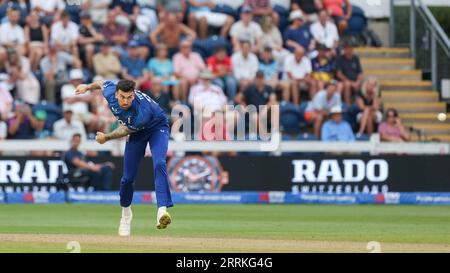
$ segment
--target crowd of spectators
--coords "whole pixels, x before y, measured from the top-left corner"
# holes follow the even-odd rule
[[[383,141],[406,141],[410,138],[394,109],[387,111],[385,123],[377,78],[366,78],[351,40],[345,38],[345,30],[352,13],[349,0],[293,0],[287,17],[289,24],[282,26],[283,17],[273,8],[270,0],[245,0],[237,11],[217,5],[210,0],[86,0],[74,1],[52,0],[0,1],[0,138],[16,139],[53,138],[69,141],[76,132],[84,139],[92,138],[97,130],[110,131],[117,125],[102,95],[96,92],[83,96],[75,96],[75,88],[78,84],[103,79],[127,79],[136,81],[139,88],[159,103],[169,117],[172,108],[178,104],[186,104],[196,111],[198,107],[209,107],[214,118],[228,105],[279,105],[281,110],[280,126],[287,139],[300,139],[307,134],[312,138],[327,141],[352,141],[379,131]],[[232,128],[223,125],[221,137],[225,139]],[[224,125],[237,116],[224,116]],[[257,116],[250,119],[258,123]]]

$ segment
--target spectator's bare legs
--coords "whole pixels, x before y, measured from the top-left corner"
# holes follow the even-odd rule
[[[227,37],[230,29],[234,22],[234,20],[231,16],[227,16],[227,19],[224,24],[221,30],[220,35],[221,36],[225,38]]]
[[[321,129],[322,125],[326,118],[326,113],[323,111],[317,111],[313,113],[313,119],[314,123],[313,126],[314,134],[316,137],[320,139],[321,135]]]
[[[173,97],[175,101],[181,100],[180,87],[180,85],[175,85],[168,88],[172,90],[171,91]]]
[[[352,88],[351,81],[347,80],[345,82],[344,80],[343,95],[343,99],[346,104],[350,105],[351,103],[351,98]]]
[[[206,18],[207,17],[201,17],[199,20],[199,38],[202,39],[206,39],[208,35],[208,22]]]
[[[188,20],[188,24],[189,28],[193,29],[191,30],[197,31],[197,17],[196,19],[195,13],[189,13]]]
[[[95,50],[95,48],[93,44],[86,44],[85,47],[85,60],[87,65],[90,70],[93,70],[93,58]]]
[[[313,98],[317,90],[316,86],[316,82],[312,77],[308,76],[307,75],[304,79],[305,84],[308,85],[309,97],[310,101]]]
[[[29,55],[31,67],[33,71],[34,71],[38,70],[40,59],[44,56],[45,50],[44,52],[44,47],[40,45],[30,45],[29,50]]]
[[[360,127],[358,133],[358,134],[362,134],[366,131],[366,127],[367,127],[371,120],[368,118],[372,118],[371,112],[369,107],[365,107],[363,111],[362,112],[362,116],[360,122]]]
[[[292,101],[294,104],[299,105],[300,103],[300,90],[299,92],[300,84],[301,80],[291,79],[290,85]]]

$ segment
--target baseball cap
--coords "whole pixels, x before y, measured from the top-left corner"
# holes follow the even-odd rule
[[[83,79],[83,73],[81,69],[72,69],[69,76],[70,80],[79,80]]]
[[[131,48],[135,48],[139,46],[139,43],[137,41],[133,40],[132,40],[128,43],[128,47]]]
[[[332,114],[342,114],[343,112],[342,106],[340,105],[336,105],[332,107],[329,112],[330,116]]]
[[[302,12],[303,11],[297,10],[290,12],[289,19],[291,21],[295,21],[293,20],[299,19],[304,20],[304,17]]]
[[[43,121],[47,119],[47,112],[43,110],[40,110],[36,111],[34,115],[37,120]]]
[[[252,12],[252,8],[250,6],[246,5],[242,7],[241,12],[242,13],[250,13]]]

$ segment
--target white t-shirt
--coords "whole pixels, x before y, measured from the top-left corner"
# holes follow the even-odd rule
[[[221,88],[215,85],[211,84],[207,87],[201,84],[197,84],[191,88],[190,93],[188,100],[191,105],[200,106],[209,110],[210,111],[214,111],[222,109],[226,105],[227,99],[223,92]]]
[[[305,56],[302,58],[300,62],[297,62],[295,56],[292,54],[287,57],[284,66],[284,72],[289,73],[291,73],[294,79],[302,79],[308,74],[312,72],[312,67],[311,62],[309,58]]]
[[[243,22],[239,21],[235,23],[231,26],[230,32],[230,36],[232,37],[236,37],[240,40],[246,40],[250,41],[251,45],[255,47],[257,39],[262,37],[263,36],[263,32],[259,24],[258,24],[254,22],[250,22],[248,26],[245,26]]]
[[[15,43],[19,45],[23,45],[25,41],[25,38],[23,28],[19,25],[12,26],[9,22],[6,22],[0,25],[0,44],[12,43],[16,42]]]
[[[63,109],[68,108],[72,110],[75,115],[77,114],[81,114],[88,113],[89,111],[88,104],[85,102],[78,102],[71,104],[70,104],[63,102],[63,108]],[[61,96],[62,102],[63,100],[72,97],[76,97],[75,90],[76,92],[76,87],[71,84],[66,84],[62,87],[61,92]],[[89,94],[78,95],[77,97],[82,96],[86,96]]]
[[[70,141],[73,135],[77,133],[81,134],[83,140],[86,140],[86,132],[84,126],[82,122],[73,118],[72,119],[71,124],[68,124],[64,118],[62,118],[54,123],[53,128],[54,135],[57,139],[61,140]]]
[[[69,45],[73,42],[77,40],[79,36],[79,32],[78,25],[75,23],[70,21],[65,29],[61,21],[54,24],[51,28],[51,41],[60,43],[64,45]]]
[[[327,21],[324,27],[319,21],[317,21],[311,25],[310,30],[313,36],[319,43],[324,44],[328,47],[331,48],[333,47],[335,42],[339,40],[339,36],[337,28],[335,24],[331,22]]]
[[[64,10],[65,6],[65,4],[63,0],[31,0],[31,8],[34,9],[35,7],[39,7],[44,10],[48,12],[52,12],[56,10]]]
[[[255,54],[251,53],[250,52],[246,59],[241,52],[237,52],[232,55],[232,56],[231,60],[233,72],[234,77],[238,80],[247,79],[254,79],[258,70],[258,66],[259,64],[258,59]]]
[[[318,92],[317,92],[312,100],[308,104],[306,111],[309,112],[316,110],[318,111],[321,110],[329,111],[332,107],[339,105],[343,105],[342,104],[341,96],[339,92],[335,92],[328,101],[327,94],[327,90],[322,90]]]

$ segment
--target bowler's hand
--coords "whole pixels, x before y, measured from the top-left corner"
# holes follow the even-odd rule
[[[96,141],[100,144],[103,144],[107,142],[106,138],[104,133],[100,132],[97,132],[96,135],[96,139],[95,137]]]
[[[77,86],[76,91],[76,95],[80,95],[86,93],[88,90],[89,92],[89,85],[85,84],[81,84]]]

